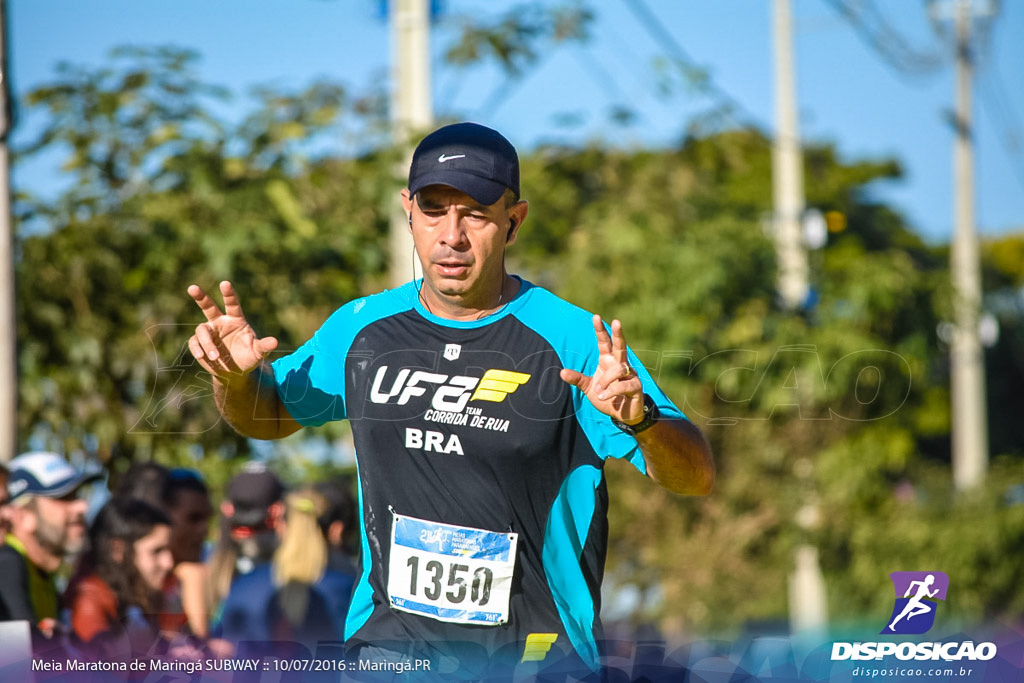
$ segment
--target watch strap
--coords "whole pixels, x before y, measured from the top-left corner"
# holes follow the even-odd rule
[[[644,394],[644,417],[642,421],[633,425],[630,425],[612,418],[612,422],[617,428],[626,433],[635,436],[653,426],[658,420],[660,416],[660,412],[652,397],[648,394]]]

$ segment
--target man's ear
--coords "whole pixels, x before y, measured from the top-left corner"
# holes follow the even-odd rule
[[[409,231],[413,232],[413,197],[409,193],[408,187],[401,190],[401,210],[404,211],[409,218]]]
[[[30,534],[34,532],[36,528],[37,514],[31,510],[26,508],[26,504],[17,504],[8,506],[6,513],[6,517],[12,528],[22,534]]]
[[[506,244],[510,244],[514,243],[521,228],[527,216],[529,208],[528,202],[521,200],[508,209],[509,221],[509,226],[506,239]]]

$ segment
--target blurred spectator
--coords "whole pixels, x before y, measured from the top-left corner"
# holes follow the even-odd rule
[[[209,636],[209,615],[206,604],[208,573],[203,562],[203,551],[213,510],[208,489],[200,474],[193,469],[176,468],[169,471],[161,495],[164,509],[172,521],[170,547],[175,563],[174,570],[166,579],[164,588],[165,606],[160,621],[162,630],[173,633],[190,633],[201,638]]]
[[[163,511],[140,499],[114,497],[100,510],[89,532],[90,543],[65,594],[65,603],[70,609],[71,629],[77,643],[88,655],[107,660],[148,653],[160,634],[156,620],[162,606],[162,587],[174,564],[170,548],[171,521]]]
[[[153,461],[134,462],[125,473],[121,476],[117,487],[113,492],[114,497],[139,499],[157,507],[164,508],[164,488],[171,470]]]
[[[200,473],[195,470],[186,468],[176,468],[169,471],[162,493],[163,505],[172,520],[172,536],[171,547],[176,563],[189,562],[197,563],[202,561],[204,545],[209,531],[209,522],[213,514],[213,510],[208,489]]]
[[[324,517],[328,504],[324,497],[311,488],[305,488],[288,494],[285,499],[285,515],[277,526],[281,543],[270,564],[265,564],[236,579],[225,602],[220,628],[223,637],[229,640],[285,640],[312,645],[321,640],[335,640],[343,637],[345,619],[354,582],[354,577],[327,569],[328,548],[325,529],[317,521]]]
[[[279,478],[262,463],[251,462],[229,482],[220,508],[222,515],[220,542],[210,562],[210,604],[219,606],[229,592],[236,576],[250,573],[256,567],[270,562],[278,545],[277,526],[284,512],[283,497],[285,488]]]
[[[11,500],[5,512],[11,526],[4,545],[0,549],[0,616],[6,620],[26,620],[32,625],[35,638],[54,635],[58,614],[58,595],[53,576],[61,566],[65,557],[81,551],[85,540],[85,514],[88,503],[78,497],[80,486],[99,477],[81,473],[59,456],[48,452],[32,452],[17,457],[9,463],[8,492]]]
[[[323,517],[318,520],[320,527],[324,529],[328,544],[328,568],[352,576],[357,574],[355,559],[357,552],[356,540],[357,536],[356,504],[351,482],[346,478],[338,476],[326,481],[318,482],[314,485],[314,490],[323,495],[327,503],[327,507]]]
[[[165,579],[164,608],[160,620],[161,628],[169,634],[180,633],[206,638],[209,631],[209,613],[206,604],[208,573],[203,561],[203,550],[209,528],[209,521],[213,511],[207,486],[198,472],[187,468],[169,469],[153,461],[133,463],[121,480],[114,496],[138,499],[159,507],[170,517],[172,525],[171,551],[175,561],[174,571]]]

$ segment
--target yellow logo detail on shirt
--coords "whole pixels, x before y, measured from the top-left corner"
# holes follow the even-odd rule
[[[557,640],[558,635],[554,633],[530,633],[527,637],[521,662],[543,661],[551,648],[553,643]]]
[[[470,400],[481,400],[499,403],[503,401],[507,395],[514,392],[531,378],[531,374],[495,369],[491,369],[486,371]]]

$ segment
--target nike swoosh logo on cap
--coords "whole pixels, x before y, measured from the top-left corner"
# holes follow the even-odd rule
[[[460,158],[464,158],[466,156],[465,154],[446,156],[443,154],[438,157],[438,163],[444,163],[449,160]]]

